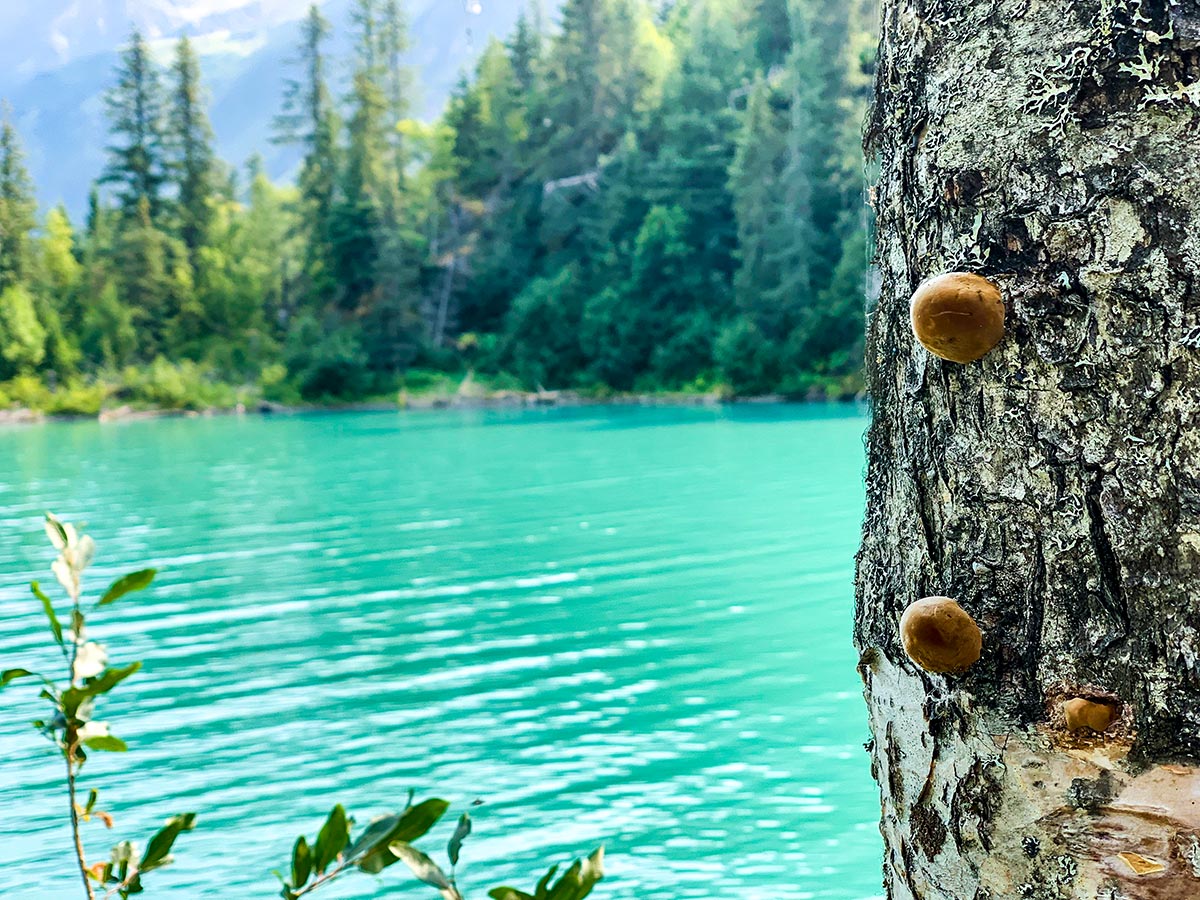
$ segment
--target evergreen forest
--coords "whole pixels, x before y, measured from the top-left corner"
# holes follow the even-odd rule
[[[86,415],[115,404],[198,409],[246,402],[337,403],[402,396],[465,380],[495,390],[571,390],[592,396],[669,391],[726,395],[847,396],[859,390],[869,228],[859,136],[873,69],[875,0],[567,0],[552,17],[532,6],[505,40],[492,39],[453,92],[439,121],[422,123],[410,115],[419,86],[405,64],[408,42],[403,0],[356,0],[349,20],[331,24],[315,5],[307,15],[273,115],[272,140],[294,149],[295,175],[276,184],[257,158],[234,165],[218,157],[207,113],[202,63],[188,38],[178,40],[168,60],[136,32],[125,45],[107,93],[107,164],[88,197],[86,217],[74,222],[65,207],[40,210],[11,109],[0,115],[0,405]],[[329,52],[333,28],[347,29],[353,49],[344,59]]]

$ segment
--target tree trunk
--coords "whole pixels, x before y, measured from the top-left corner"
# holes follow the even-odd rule
[[[869,326],[868,366],[875,413],[868,437],[868,508],[859,562],[856,634],[872,732],[871,757],[881,792],[885,885],[891,900],[1082,900],[1182,900],[1200,897],[1200,336],[1200,15],[1196,0],[885,0],[876,96],[866,142],[880,169],[876,190],[882,294]],[[999,285],[1007,307],[1006,338],[982,361],[961,366],[934,358],[915,341],[909,323],[909,297],[928,276],[955,270],[976,271]],[[898,618],[909,603],[928,594],[954,596],[984,630],[983,658],[961,676],[931,675],[909,661],[898,638]],[[1062,705],[1073,697],[1115,702],[1121,718],[1101,734],[1067,730]]]

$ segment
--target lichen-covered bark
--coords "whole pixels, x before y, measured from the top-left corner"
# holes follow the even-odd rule
[[[868,148],[880,169],[875,194],[883,291],[871,319],[868,359],[874,414],[868,440],[868,511],[859,563],[856,635],[873,733],[872,760],[882,793],[885,885],[893,900],[1200,898],[1200,491],[1200,3],[1182,0],[885,0],[875,108],[868,126]],[[963,367],[936,359],[915,343],[908,324],[908,299],[922,279],[951,270],[977,271],[1000,285],[1007,305],[1008,335],[983,361]],[[926,675],[904,656],[896,629],[906,604],[932,593],[955,597],[984,629],[984,657],[962,677]],[[1060,703],[1072,697],[1106,698],[1122,704],[1122,720],[1099,737],[1066,732]]]

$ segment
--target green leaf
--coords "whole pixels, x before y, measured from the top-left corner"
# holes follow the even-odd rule
[[[116,752],[124,752],[129,749],[123,740],[111,735],[86,738],[82,743],[90,749],[101,751]]]
[[[333,809],[318,835],[314,850],[314,871],[321,875],[329,865],[346,849],[349,839],[348,823],[344,808],[338,803]]]
[[[472,828],[471,820],[468,813],[463,813],[460,818],[455,831],[448,844],[447,853],[452,866],[457,866],[463,841],[470,835]]]
[[[84,685],[63,691],[61,697],[61,709],[68,718],[75,718],[81,705],[89,699],[106,693],[122,681],[138,671],[142,665],[139,661],[122,668],[109,668],[96,677],[88,679]]]
[[[98,790],[94,788],[90,790],[88,801],[85,808],[85,814],[90,814],[93,810],[98,799]]]
[[[510,887],[501,887],[491,890],[488,895],[493,900],[582,900],[587,897],[595,886],[603,877],[603,847],[600,847],[590,856],[585,859],[577,860],[554,886],[549,887],[560,867],[555,864],[539,882],[535,890],[535,895],[530,895]]]
[[[574,896],[575,888],[579,885],[583,866],[582,860],[576,860],[562,877],[547,893],[548,900],[568,900]]]
[[[62,626],[56,615],[52,602],[48,596],[41,590],[39,582],[35,581],[30,584],[31,591],[34,595],[41,603],[49,621],[50,627],[57,643],[61,646],[63,643],[63,637]]]
[[[440,799],[432,798],[414,806],[410,805],[400,814],[383,817],[372,821],[347,852],[346,859],[356,863],[361,870],[370,874],[376,874],[399,860],[388,850],[388,845],[395,841],[411,842],[423,836],[436,824],[449,808],[449,803]]]
[[[302,834],[297,840],[294,847],[292,861],[292,879],[290,887],[295,888],[302,887],[308,880],[312,870],[312,855],[306,839]]]
[[[135,662],[121,668],[109,668],[93,678],[88,679],[82,689],[89,696],[98,696],[108,692],[118,684],[141,669],[141,662]]]
[[[603,847],[600,847],[590,856],[585,859],[576,861],[562,878],[548,893],[547,900],[582,900],[589,895],[594,887],[603,877]]]
[[[129,593],[143,590],[151,584],[158,570],[150,568],[127,574],[113,582],[98,602],[99,607],[112,603]]]
[[[359,869],[370,874],[379,874],[383,869],[397,861],[387,850],[386,846],[390,839],[390,835],[399,817],[394,815],[389,815],[373,821],[346,851],[345,858],[347,862],[355,864]]]
[[[425,835],[440,819],[448,809],[450,804],[446,801],[436,798],[431,798],[416,805],[408,807],[401,815],[399,824],[391,839],[407,842],[411,842]]]
[[[34,676],[36,674],[23,668],[14,668],[0,672],[0,688],[19,678]]]
[[[144,873],[168,864],[171,860],[170,852],[177,837],[183,832],[193,830],[196,817],[196,813],[187,813],[171,817],[160,831],[155,834],[151,839],[139,866],[139,872]]]
[[[388,847],[390,852],[407,865],[416,877],[422,882],[440,889],[451,889],[451,883],[439,866],[423,852],[402,841],[390,843]]]
[[[535,889],[535,900],[546,900],[549,889],[549,885],[559,870],[559,865],[555,864],[539,882]]]
[[[83,688],[70,688],[62,692],[61,698],[56,698],[48,692],[43,692],[44,696],[59,704],[63,714],[68,718],[75,718],[80,706],[88,699],[88,695]]]

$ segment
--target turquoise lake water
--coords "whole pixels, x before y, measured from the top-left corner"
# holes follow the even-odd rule
[[[851,642],[852,564],[861,518],[864,414],[853,406],[382,413],[57,424],[0,430],[0,668],[55,666],[44,621],[26,585],[33,577],[53,585],[41,511],[87,523],[99,546],[91,586],[146,564],[162,569],[155,587],[105,609],[91,630],[117,664],[141,658],[146,665],[96,710],[130,746],[130,754],[93,754],[81,785],[98,786],[117,827],[85,826],[93,860],[122,837],[143,840],[173,811],[197,811],[197,829],[179,839],[175,866],[146,876],[147,897],[272,898],[296,834],[314,835],[332,804],[341,801],[361,821],[403,805],[409,788],[471,810],[476,823],[457,873],[468,900],[504,882],[529,891],[546,866],[606,844],[608,877],[592,895],[599,900],[862,900],[880,896],[878,800],[862,745],[868,736]],[[35,689],[19,681],[0,697],[0,897],[45,900],[82,896],[70,860],[60,763],[27,722],[44,714]],[[378,878],[354,874],[315,897],[437,896],[396,865]],[[452,815],[419,845],[443,862]]]

